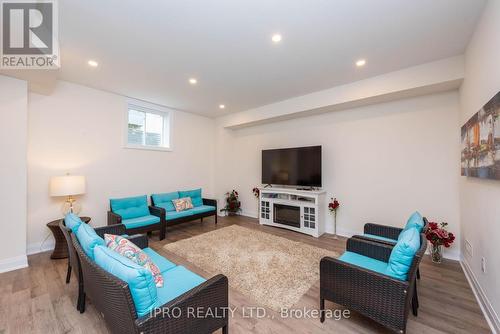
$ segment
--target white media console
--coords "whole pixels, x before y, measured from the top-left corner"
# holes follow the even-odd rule
[[[316,237],[321,236],[325,231],[325,217],[324,217],[326,201],[325,202],[326,191],[318,190],[299,190],[291,188],[277,188],[272,187],[268,188],[259,188],[260,192],[259,219],[260,224],[284,228]]]

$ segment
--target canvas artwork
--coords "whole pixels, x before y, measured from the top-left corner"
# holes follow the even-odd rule
[[[493,98],[462,127],[461,132],[462,151],[461,152],[461,174],[467,176],[483,178],[500,180],[500,91]]]

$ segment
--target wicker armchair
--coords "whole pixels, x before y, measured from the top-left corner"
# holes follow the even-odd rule
[[[123,334],[132,333],[170,333],[175,334],[202,333],[212,333],[222,327],[223,334],[228,334],[228,281],[225,275],[217,275],[174,299],[159,307],[167,312],[156,315],[148,314],[139,318],[137,314],[128,284],[101,268],[85,254],[76,237],[70,235],[76,252],[80,260],[85,290],[83,298],[88,297],[96,308],[102,314],[110,332]],[[143,248],[148,246],[147,236],[143,236],[136,244]],[[197,310],[208,311],[206,317],[195,317]]]
[[[372,319],[397,333],[405,333],[408,315],[411,306],[414,315],[417,315],[418,305],[416,298],[416,274],[418,266],[426,250],[427,242],[424,235],[420,234],[421,246],[414,258],[409,272],[407,281],[398,280],[388,276],[329,257],[322,258],[320,265],[320,308],[322,312],[321,321],[325,321],[325,300],[328,300],[362,314]],[[381,261],[388,262],[393,247],[379,243],[351,238],[347,242],[347,251],[370,257]]]
[[[60,219],[59,226],[66,240],[69,254],[68,261],[68,266],[66,280],[67,285],[70,281],[73,269],[78,281],[78,296],[76,309],[83,313],[85,310],[84,285],[83,286],[82,272],[79,258],[73,245],[71,238],[72,231],[65,226],[64,219]],[[100,237],[104,237],[104,234],[108,234],[123,235],[125,232],[125,226],[121,224],[115,225],[94,228],[96,232]],[[143,239],[140,234],[126,237],[130,240],[141,247],[140,244]]]

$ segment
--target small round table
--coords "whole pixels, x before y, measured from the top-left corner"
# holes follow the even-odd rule
[[[51,230],[55,240],[55,246],[50,258],[53,259],[63,259],[68,257],[67,243],[65,239],[64,235],[59,226],[59,224],[62,219],[58,219],[47,223],[47,227]],[[90,222],[91,218],[89,217],[79,217],[86,224]]]

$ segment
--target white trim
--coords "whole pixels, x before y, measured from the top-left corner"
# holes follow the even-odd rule
[[[460,263],[470,286],[482,311],[491,330],[495,334],[500,334],[500,320],[498,315],[493,308],[493,307],[487,296],[479,283],[479,282],[465,259],[462,256]]]
[[[28,267],[27,255],[22,255],[20,256],[14,257],[1,260],[0,261],[0,273],[2,273],[14,270]]]
[[[40,253],[53,250],[55,246],[55,240],[51,239],[45,242],[41,242],[33,243],[27,245],[27,255],[31,255]]]

